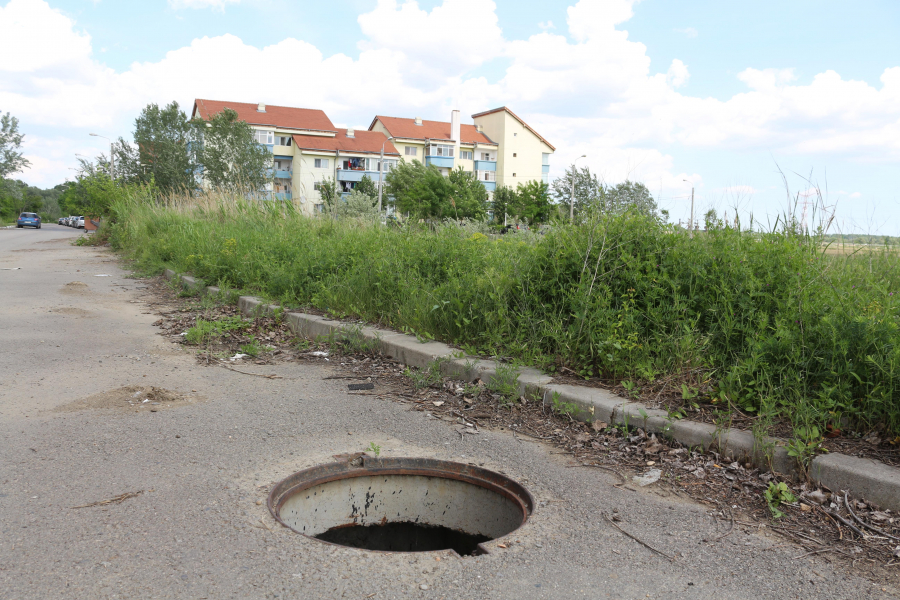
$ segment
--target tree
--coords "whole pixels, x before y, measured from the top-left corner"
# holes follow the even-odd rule
[[[378,213],[377,207],[374,202],[371,196],[354,188],[349,194],[346,199],[338,201],[330,206],[332,214],[339,218],[375,219]]]
[[[595,174],[591,173],[589,167],[583,167],[579,172],[573,164],[566,172],[564,176],[554,180],[551,189],[551,196],[559,205],[565,207],[566,216],[568,216],[571,203],[572,193],[574,183],[575,213],[579,213],[589,205],[599,206],[603,204],[605,196],[605,190],[603,185]]]
[[[137,161],[134,156],[134,149],[129,147],[120,139],[118,148],[123,154],[116,156],[117,166],[121,165],[122,172],[138,180],[146,182],[152,179],[162,192],[167,193],[193,189],[195,185],[194,174],[196,170],[195,154],[192,150],[192,143],[196,136],[197,124],[192,124],[176,102],[172,102],[162,109],[154,103],[147,105],[135,121],[134,140],[137,145]]]
[[[508,186],[498,185],[493,194],[492,204],[493,216],[494,222],[498,225],[505,225],[507,220],[507,216],[515,216],[515,208],[518,204],[518,198],[514,189]]]
[[[327,210],[330,210],[336,204],[340,197],[337,184],[335,178],[327,178],[318,184],[318,189],[321,199]]]
[[[452,188],[449,200],[452,210],[446,210],[447,213],[458,219],[462,218],[483,220],[486,216],[488,195],[486,189],[473,172],[467,171],[461,167],[451,172],[448,178]]]
[[[517,201],[515,207],[515,212],[516,216],[526,221],[532,226],[537,223],[546,222],[551,214],[551,207],[549,195],[549,187],[546,183],[533,180],[525,184],[519,184],[516,191]]]
[[[18,128],[19,121],[16,117],[12,117],[8,112],[4,115],[0,116],[0,179],[5,179],[10,175],[30,166],[30,162],[26,159],[19,150],[23,140],[24,134],[19,133]]]
[[[627,180],[612,188],[606,188],[606,200],[607,210],[617,213],[625,212],[627,210],[634,210],[652,216],[656,216],[657,205],[649,191],[645,185]]]
[[[434,165],[426,166],[416,160],[409,163],[402,162],[390,171],[386,177],[387,193],[393,197],[398,211],[409,214],[415,219],[442,218],[453,215],[447,211],[453,209],[449,201],[453,188],[448,178],[443,176]]]
[[[203,180],[209,187],[218,190],[241,192],[261,192],[269,180],[269,171],[272,167],[272,155],[267,148],[257,143],[252,129],[246,122],[239,120],[236,111],[227,108],[212,117],[209,121],[197,120],[195,126],[198,134],[191,147],[196,149],[197,162],[201,167]]]
[[[377,200],[378,191],[375,183],[368,175],[364,175],[360,181],[357,184],[354,190],[366,195]]]

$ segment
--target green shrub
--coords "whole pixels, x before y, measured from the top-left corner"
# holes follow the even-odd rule
[[[415,332],[487,354],[510,357],[550,369],[562,364],[584,375],[645,382],[678,373],[693,387],[709,382],[717,397],[754,413],[765,397],[774,411],[804,426],[847,418],[900,433],[900,306],[894,292],[900,288],[900,258],[890,249],[865,255],[836,256],[824,253],[819,239],[786,231],[763,234],[722,227],[693,237],[650,216],[627,213],[615,216],[596,215],[576,225],[557,225],[542,235],[526,232],[501,237],[469,232],[454,224],[408,224],[400,227],[304,217],[290,205],[228,201],[161,206],[135,198],[117,203],[112,242],[147,269],[167,267],[234,288],[256,290],[291,306],[305,306]]]

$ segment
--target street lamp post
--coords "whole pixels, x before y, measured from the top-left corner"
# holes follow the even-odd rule
[[[110,175],[111,179],[115,180],[114,162],[113,141],[106,137],[95,133],[91,133],[88,135],[95,137],[100,137],[110,142]]]
[[[385,139],[382,145],[381,149],[379,167],[378,199],[378,209],[379,217],[380,219],[382,208],[382,194],[384,174],[384,148],[386,143],[395,138],[392,136]]]
[[[694,188],[692,184],[691,205],[690,215],[689,230],[689,237],[693,239],[694,219]],[[686,179],[682,181],[692,183]]]
[[[577,171],[575,167],[577,162],[580,158],[585,158],[587,155],[583,155],[573,160],[573,173],[571,193],[570,204],[570,221],[574,223],[574,200],[575,182],[577,174]]]

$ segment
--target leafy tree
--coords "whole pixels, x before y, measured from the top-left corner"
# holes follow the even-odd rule
[[[354,190],[366,195],[374,199],[377,199],[378,191],[376,183],[367,175],[364,175],[360,181],[357,184]]]
[[[196,162],[202,165],[202,176],[205,183],[214,189],[243,192],[260,192],[269,180],[269,171],[272,166],[272,154],[263,146],[257,143],[252,128],[244,121],[239,120],[236,111],[227,108],[212,117],[209,121],[196,120],[195,124],[198,134],[196,139],[192,144],[192,149],[196,148]]]
[[[319,183],[319,190],[320,197],[326,209],[330,211],[340,198],[340,196],[335,178],[327,178]]]
[[[516,207],[518,204],[518,198],[515,189],[507,186],[498,185],[493,194],[492,204],[493,212],[493,219],[497,225],[505,225],[508,216],[514,216]]]
[[[154,103],[147,105],[135,121],[134,140],[137,145],[136,154],[134,149],[127,145],[120,139],[118,147],[122,154],[116,156],[117,166],[121,165],[122,173],[140,181],[147,182],[152,179],[163,193],[193,189],[195,187],[196,153],[192,152],[192,143],[195,139],[197,132],[196,124],[192,124],[176,102],[172,102],[163,108]]]
[[[482,220],[486,217],[488,196],[486,189],[473,172],[467,171],[460,167],[450,173],[448,179],[453,188],[449,200],[452,210],[446,211],[458,219],[464,218]]]
[[[580,213],[587,205],[602,205],[605,199],[605,190],[603,185],[595,174],[591,173],[589,167],[583,167],[579,172],[574,165],[563,176],[553,181],[550,192],[553,200],[565,209],[565,217],[568,217],[570,208],[574,183],[575,213]]]
[[[532,180],[526,184],[519,184],[516,191],[517,201],[515,207],[515,212],[516,216],[526,221],[531,225],[548,221],[551,211],[551,207],[549,193],[549,187],[546,183]]]
[[[30,162],[23,156],[20,150],[24,135],[19,133],[18,126],[19,121],[16,117],[12,117],[8,112],[4,115],[0,116],[0,179],[5,179],[10,175],[30,166]]]
[[[433,165],[426,166],[416,160],[409,163],[402,162],[388,173],[386,177],[387,191],[394,199],[397,210],[403,213],[408,213],[415,219],[441,218],[453,216],[447,209],[453,209],[449,201],[454,187],[447,178]]]
[[[378,212],[377,208],[371,196],[354,188],[349,194],[346,199],[338,201],[330,206],[332,213],[339,218],[347,218],[376,219]]]
[[[625,182],[606,189],[606,202],[607,209],[613,212],[619,213],[629,210],[634,210],[648,215],[655,216],[657,211],[657,205],[647,187],[641,183],[632,182],[627,179]]]

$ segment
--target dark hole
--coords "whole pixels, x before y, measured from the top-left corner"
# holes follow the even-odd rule
[[[445,527],[406,522],[395,522],[382,525],[353,525],[334,528],[316,536],[320,540],[351,547],[373,550],[401,552],[422,552],[451,549],[463,556],[480,554],[477,544],[491,540],[488,536],[470,534]]]

